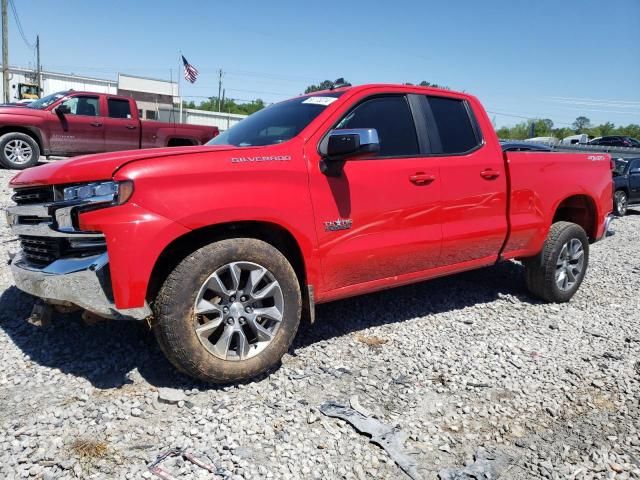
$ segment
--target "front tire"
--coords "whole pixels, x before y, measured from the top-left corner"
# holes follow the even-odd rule
[[[562,221],[552,225],[547,238],[540,253],[524,262],[527,287],[532,294],[548,302],[557,303],[568,302],[579,288],[585,276],[588,265],[589,253],[589,244],[587,236],[583,228],[576,224]]]
[[[40,155],[40,149],[37,143],[33,138],[26,134],[17,132],[11,132],[5,134],[0,137],[0,164],[4,167],[10,169],[21,170],[37,165]]]
[[[200,380],[212,383],[226,383],[247,380],[264,372],[277,364],[290,347],[299,326],[302,302],[299,282],[293,268],[281,252],[266,242],[247,238],[221,240],[201,248],[186,257],[169,275],[161,288],[154,305],[155,317],[154,332],[162,350],[174,366],[184,373]]]
[[[626,192],[622,190],[617,190],[614,195],[614,207],[616,215],[621,217],[626,215],[628,207],[628,198]]]

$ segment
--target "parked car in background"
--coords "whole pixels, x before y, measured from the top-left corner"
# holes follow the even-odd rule
[[[628,158],[626,159],[620,158],[615,160],[615,167],[613,171],[614,187],[614,211],[619,216],[624,216],[627,212],[628,207],[634,205],[640,205],[640,158]]]
[[[25,106],[0,106],[0,163],[4,168],[23,169],[36,165],[40,157],[49,155],[66,156],[157,147],[186,146],[204,144],[219,133],[217,127],[159,122],[139,119],[137,103],[133,98],[92,92],[66,91],[53,94],[34,101]]]
[[[561,145],[568,145],[587,144],[589,141],[589,136],[586,134],[578,134],[574,135],[571,135],[563,138],[560,142]]]
[[[612,147],[631,147],[640,148],[640,141],[636,139],[626,136],[605,136],[601,137],[597,137],[592,140],[588,142],[588,145],[592,145]]]
[[[501,140],[500,143],[503,152],[526,151],[544,151],[548,152],[553,151],[551,147],[547,145],[541,143],[521,141]]]
[[[548,302],[567,302],[576,293],[588,269],[590,244],[606,237],[612,217],[611,157],[607,154],[548,152],[503,152],[488,116],[477,98],[465,93],[406,85],[365,85],[316,92],[274,104],[250,116],[211,141],[207,146],[94,155],[20,171],[11,181],[16,205],[8,207],[7,218],[22,248],[10,263],[17,287],[52,304],[76,305],[104,317],[149,320],[163,351],[178,369],[205,382],[243,381],[272,368],[290,348],[303,316],[313,322],[315,304],[395,287],[515,259],[523,260],[526,284],[532,294]]]

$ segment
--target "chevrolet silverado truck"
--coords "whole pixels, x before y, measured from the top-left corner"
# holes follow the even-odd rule
[[[167,123],[140,119],[136,102],[133,98],[107,94],[73,91],[64,91],[47,96],[23,106],[10,105],[0,106],[0,166],[12,169],[24,169],[36,165],[41,156],[66,156],[158,147],[200,145],[215,137],[219,132],[217,127]]]
[[[487,266],[513,259],[522,261],[529,291],[547,302],[568,302],[578,289],[587,271],[590,244],[607,236],[612,216],[612,169],[609,155],[535,152],[503,152],[486,112],[476,98],[464,93],[415,86],[369,85],[333,89],[294,98],[262,109],[201,147],[161,149],[95,155],[51,163],[21,172],[10,181],[16,206],[8,207],[7,218],[22,247],[10,263],[17,287],[53,305],[76,306],[107,318],[147,320],[165,354],[179,370],[204,381],[225,383],[251,378],[275,366],[290,347],[302,319],[312,323],[317,304]]]

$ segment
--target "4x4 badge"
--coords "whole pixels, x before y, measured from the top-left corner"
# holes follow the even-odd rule
[[[324,223],[325,231],[334,231],[350,229],[352,226],[352,219],[339,219],[332,221],[328,221]]]

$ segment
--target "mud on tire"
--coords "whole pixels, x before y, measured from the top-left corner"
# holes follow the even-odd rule
[[[292,343],[299,325],[301,313],[301,295],[299,281],[291,265],[280,251],[266,242],[248,238],[238,238],[219,241],[203,247],[190,254],[168,275],[157,296],[153,306],[155,315],[154,332],[162,350],[174,366],[184,373],[200,380],[212,383],[226,383],[250,379],[277,365]]]

